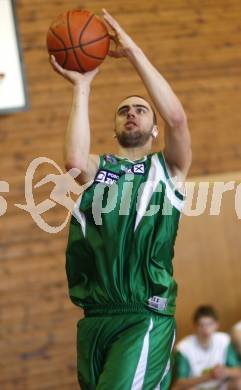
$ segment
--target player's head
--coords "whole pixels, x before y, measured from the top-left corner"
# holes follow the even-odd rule
[[[232,327],[231,332],[232,341],[235,347],[235,348],[240,356],[241,356],[241,321],[240,321]]]
[[[196,310],[193,316],[193,321],[195,325],[197,334],[202,338],[206,338],[211,337],[213,333],[217,331],[219,323],[218,322],[218,316],[215,310],[212,306],[208,305],[202,305],[204,306],[199,306]]]
[[[127,148],[136,147],[140,147],[144,145],[148,142],[152,142],[152,138],[156,138],[158,133],[157,125],[157,121],[155,112],[149,102],[142,97],[137,95],[133,95],[127,97],[121,101],[117,108],[115,115],[115,135],[119,142],[121,146]]]

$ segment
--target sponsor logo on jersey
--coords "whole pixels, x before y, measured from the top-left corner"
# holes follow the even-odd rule
[[[167,306],[167,298],[157,297],[159,296],[154,296],[148,299],[148,306],[153,309],[158,310],[165,310]]]
[[[133,173],[138,174],[139,174],[143,175],[145,171],[145,165],[143,163],[139,163],[134,165],[133,164],[132,170],[133,168]]]
[[[126,173],[132,173],[137,174],[144,175],[145,171],[145,165],[142,163],[137,163],[139,164],[135,164],[130,167],[127,167],[123,165],[121,165],[121,169]]]
[[[103,170],[99,170],[97,174],[94,181],[96,182],[103,183],[110,185],[117,182],[120,176],[116,173],[111,171]]]

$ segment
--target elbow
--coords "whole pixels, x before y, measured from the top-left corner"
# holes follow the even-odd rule
[[[183,110],[179,110],[173,113],[172,114],[169,119],[169,123],[170,127],[178,129],[182,128],[187,127],[187,117],[184,111]]]
[[[87,171],[86,170],[87,166],[87,162],[86,164],[80,160],[67,160],[64,165],[67,172],[73,169],[77,169],[81,172]]]

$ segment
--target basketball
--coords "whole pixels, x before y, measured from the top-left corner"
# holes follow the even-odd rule
[[[53,21],[47,33],[47,46],[49,54],[55,55],[56,60],[63,68],[83,73],[94,69],[102,63],[108,53],[110,42],[108,31],[104,23],[94,14],[86,10],[71,10],[59,15],[56,20]]]

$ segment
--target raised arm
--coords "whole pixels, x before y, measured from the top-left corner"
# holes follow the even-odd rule
[[[184,180],[188,172],[191,162],[191,146],[190,135],[188,127],[186,115],[181,103],[166,80],[149,61],[143,52],[125,32],[111,15],[107,11],[103,9],[103,16],[105,20],[114,31],[112,38],[115,40],[117,47],[115,51],[110,51],[109,55],[116,58],[126,56],[134,67],[142,80],[155,106],[165,123],[164,133],[165,139],[165,147],[164,152],[166,161],[173,176],[178,176],[179,179]]]
[[[94,177],[99,164],[99,155],[90,154],[90,135],[89,112],[89,99],[91,83],[93,79],[98,72],[98,69],[82,74],[77,72],[65,70],[58,64],[53,56],[51,56],[50,61],[54,70],[70,82],[73,84],[73,98],[71,111],[66,131],[63,155],[64,153],[64,162],[66,170],[73,168],[78,168],[81,173],[76,179],[80,184],[84,184]]]

